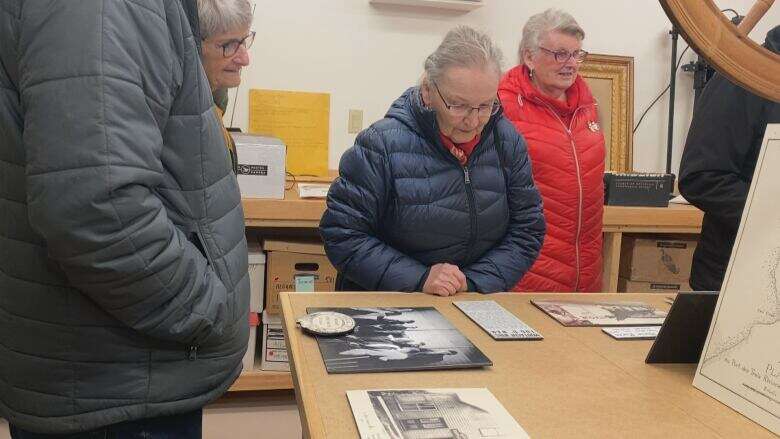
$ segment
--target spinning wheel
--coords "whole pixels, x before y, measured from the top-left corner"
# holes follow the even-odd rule
[[[667,15],[683,37],[696,51],[720,72],[738,84],[756,94],[780,103],[780,56],[754,42],[747,36],[750,31],[773,4],[775,0],[758,0],[737,28],[726,18],[712,0],[659,0]]]

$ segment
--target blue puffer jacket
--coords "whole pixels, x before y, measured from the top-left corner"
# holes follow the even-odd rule
[[[431,265],[446,262],[459,266],[468,279],[470,289],[481,292],[509,291],[535,261],[546,233],[541,199],[533,180],[525,142],[510,123],[499,113],[493,116],[484,129],[481,139],[464,168],[441,144],[434,112],[423,107],[417,87],[407,90],[391,107],[385,117],[359,134],[354,145],[341,157],[339,178],[332,184],[320,228],[328,257],[346,281],[342,289],[384,291],[421,291]]]

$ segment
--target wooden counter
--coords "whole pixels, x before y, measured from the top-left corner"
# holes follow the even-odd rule
[[[345,394],[347,390],[385,388],[487,387],[533,438],[579,437],[740,438],[772,438],[773,434],[691,386],[696,365],[645,365],[644,358],[652,341],[619,341],[611,339],[598,328],[565,328],[529,303],[529,299],[542,297],[573,298],[573,294],[498,294],[490,296],[546,337],[541,341],[494,341],[450,303],[452,299],[420,294],[386,293],[282,293],[281,299],[296,392],[305,438],[357,438],[357,430]],[[483,369],[387,373],[327,374],[315,339],[301,333],[294,321],[310,306],[434,306],[455,326],[492,360],[495,365]],[[613,294],[575,295],[578,300],[613,300],[644,301],[668,310],[663,300],[665,294]],[[486,298],[475,293],[454,296],[457,300]]]
[[[666,208],[604,206],[603,228],[604,232],[603,251],[603,289],[607,292],[617,292],[620,257],[620,250],[624,233],[696,234],[700,233],[703,213],[693,206],[673,204]],[[325,210],[325,199],[303,200],[298,197],[297,188],[291,187],[284,200],[256,199],[242,199],[246,226],[260,228],[303,228],[316,229]]]
[[[603,228],[605,233],[622,232],[657,233],[700,233],[703,212],[689,205],[672,204],[667,208],[604,206]],[[293,187],[286,191],[284,200],[243,198],[242,202],[247,227],[286,227],[317,228],[321,217],[325,210],[325,199],[299,199],[297,188]]]

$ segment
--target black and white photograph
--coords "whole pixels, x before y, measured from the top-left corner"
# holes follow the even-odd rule
[[[360,435],[361,439],[422,439],[435,438],[439,439],[504,438],[520,439],[527,438],[527,434],[487,388],[462,388],[457,389],[358,390],[346,392]]]
[[[405,308],[387,308],[354,307],[350,308],[309,308],[306,312],[334,311],[348,315],[356,321],[353,333],[336,337],[317,337],[320,351],[329,373],[381,372],[431,369],[472,368],[492,365],[491,361],[433,307]]]

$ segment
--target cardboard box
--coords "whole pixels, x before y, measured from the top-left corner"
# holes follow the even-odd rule
[[[618,292],[647,293],[676,293],[680,291],[691,291],[687,281],[682,283],[649,282],[641,281],[634,281],[620,277],[618,280]]]
[[[255,363],[257,339],[257,331],[260,321],[258,313],[250,312],[249,315],[249,322],[250,328],[248,346],[247,350],[242,360],[244,372],[249,372],[255,370]]]
[[[697,243],[697,235],[679,235],[672,237],[666,237],[655,235],[624,235],[622,244],[619,276],[634,281],[653,282],[657,283],[686,284],[689,279],[693,254]]]
[[[262,315],[262,325],[263,329],[262,338],[261,363],[260,366],[262,370],[285,371],[290,371],[287,349],[280,316],[276,315],[272,315],[264,311]]]
[[[260,244],[257,240],[249,240],[248,243],[249,250],[248,257],[249,264],[248,271],[250,283],[250,312],[261,313],[264,308],[265,274],[266,268],[266,256]]]
[[[236,145],[238,164],[237,178],[242,197],[257,198],[284,199],[286,172],[285,161],[286,147],[279,138],[239,133],[231,133]]]
[[[323,246],[320,242],[296,240],[264,240],[263,247],[267,253],[266,300],[265,310],[270,314],[279,314],[281,311],[278,293],[284,291],[296,291],[296,276],[314,276],[313,289],[318,292],[327,292],[335,290],[336,270],[325,255]]]

